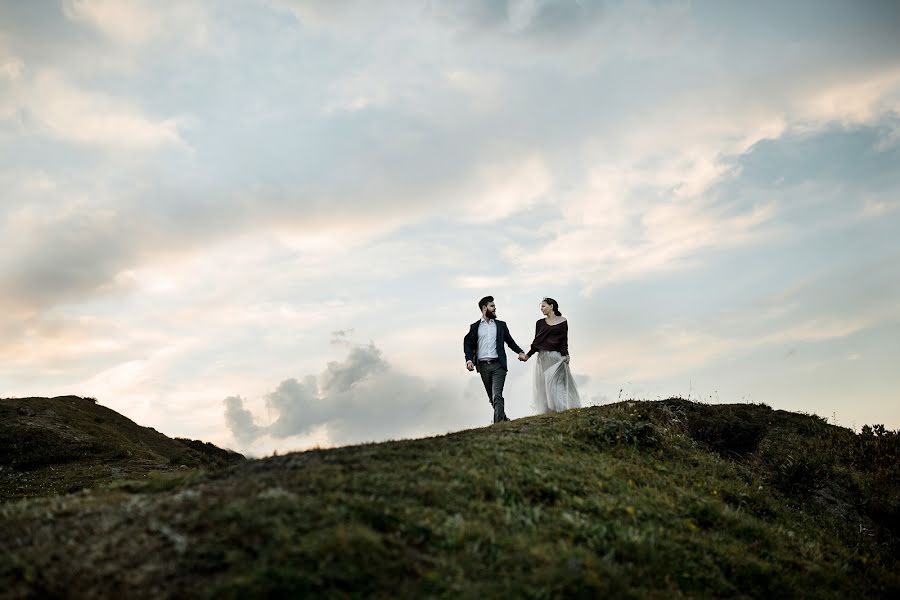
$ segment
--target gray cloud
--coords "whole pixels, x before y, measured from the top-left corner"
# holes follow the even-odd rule
[[[241,443],[249,443],[258,437],[260,428],[255,424],[251,413],[243,407],[243,399],[237,396],[225,398],[224,403],[226,407],[225,416],[226,422],[236,439]]]
[[[326,369],[321,378],[321,391],[323,395],[330,396],[349,392],[356,383],[387,370],[388,366],[384,360],[380,351],[374,345],[353,348],[345,362],[329,362]]]
[[[537,34],[555,37],[567,36],[575,32],[588,28],[601,18],[603,3],[596,0],[571,0],[569,1],[539,3],[537,11],[529,23],[527,30]]]
[[[328,409],[328,399],[320,396],[319,388],[316,377],[309,375],[299,381],[292,378],[281,382],[274,391],[269,393],[266,398],[267,406],[278,415],[276,421],[269,426],[255,429],[258,435],[265,433],[281,438],[299,434],[307,433],[310,429],[327,421],[330,413]]]
[[[16,254],[0,257],[0,289],[4,290],[2,303],[17,307],[42,308],[90,295],[111,284],[122,267],[134,261],[138,251],[128,229],[122,228],[117,219],[97,218],[83,212],[48,224],[37,225],[26,231],[10,232],[8,237],[18,241]]]
[[[557,41],[561,38],[588,29],[600,19],[604,3],[597,0],[556,0],[529,2],[510,0],[467,0],[462,2],[440,3],[437,7],[437,14],[444,20],[455,22],[456,26],[471,31],[509,34],[521,38],[540,37],[552,38]]]
[[[346,330],[337,330],[332,332],[331,337],[331,344],[336,345],[346,345],[350,344],[350,337],[353,333],[355,329],[351,328]]]
[[[326,426],[330,441],[336,445],[438,433],[467,425],[458,405],[447,391],[418,377],[399,372],[388,364],[376,345],[352,347],[345,361],[330,362],[321,374],[284,380],[266,396],[267,406],[277,417],[270,426],[257,425],[239,396],[225,399],[227,424],[238,441],[247,444],[264,435],[280,438],[305,434],[322,425]]]

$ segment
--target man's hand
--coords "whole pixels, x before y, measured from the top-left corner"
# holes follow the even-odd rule
[[[567,355],[563,357],[563,361],[568,364],[570,361],[570,357],[571,356]]]
[[[468,371],[473,371],[475,368],[473,362],[470,360],[466,362],[466,367]]]
[[[518,359],[523,362],[527,362],[529,358],[529,356],[525,353],[523,352],[518,354]]]

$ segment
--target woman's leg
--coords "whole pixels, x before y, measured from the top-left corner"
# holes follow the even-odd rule
[[[545,352],[539,351],[535,356],[535,360],[533,380],[533,407],[537,415],[550,412],[551,408],[548,402],[546,383],[544,372],[545,370]]]

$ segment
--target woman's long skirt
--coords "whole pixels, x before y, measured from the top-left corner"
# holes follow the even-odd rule
[[[534,408],[538,414],[550,412],[560,412],[572,408],[581,408],[581,401],[568,363],[563,360],[563,356],[558,351],[539,351],[536,356],[536,361],[534,375]]]

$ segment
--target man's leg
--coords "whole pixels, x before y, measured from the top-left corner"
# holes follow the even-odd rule
[[[492,404],[494,408],[494,423],[496,423],[509,420],[505,413],[505,401],[503,397],[503,392],[507,371],[498,364],[492,375]]]
[[[490,403],[493,408],[494,404],[493,399],[493,388],[492,381],[493,369],[491,364],[481,364],[479,371],[481,377]]]

